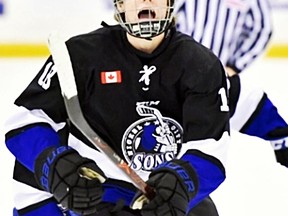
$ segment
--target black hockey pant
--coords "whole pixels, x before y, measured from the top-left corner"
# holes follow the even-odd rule
[[[88,216],[141,216],[140,211],[136,211],[132,210],[127,207],[122,208],[118,209],[113,205],[109,203],[104,203],[106,204],[102,204],[97,213]],[[216,207],[214,203],[210,197],[208,197],[205,199],[191,210],[186,216],[219,216]]]

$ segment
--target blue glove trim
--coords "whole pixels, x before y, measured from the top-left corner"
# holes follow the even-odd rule
[[[36,126],[31,128],[30,128],[15,136],[11,137],[6,140],[6,145],[10,152],[15,156],[18,161],[31,171],[34,172],[34,163],[39,154],[49,147],[55,147],[60,146],[60,140],[57,133],[53,129],[49,127],[41,126]]]
[[[75,150],[68,146],[61,146],[57,148],[56,149],[50,148],[43,152],[44,155],[48,157],[44,159],[46,160],[44,161],[43,161],[41,172],[39,179],[39,182],[44,189],[49,192],[50,192],[49,181],[49,174],[51,167],[55,165],[54,161],[60,156],[58,155],[62,155],[68,152],[75,151]],[[49,153],[48,155],[46,151],[50,152]],[[40,157],[42,158],[42,154]],[[37,175],[37,170],[36,173]],[[52,169],[53,171],[53,168]]]

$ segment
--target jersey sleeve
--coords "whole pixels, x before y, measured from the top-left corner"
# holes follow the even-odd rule
[[[51,56],[42,68],[32,81],[15,101],[11,109],[10,114],[5,123],[5,138],[6,146],[21,164],[31,171],[34,171],[34,161],[43,150],[49,147],[61,145],[62,142],[58,133],[65,127],[67,117],[56,72]]]
[[[206,66],[203,66],[203,71],[198,72],[196,77],[191,77],[198,80],[196,86],[190,86],[184,104],[183,120],[184,140],[183,146],[186,152],[181,157],[182,160],[188,161],[196,172],[197,173],[199,185],[198,192],[195,197],[190,203],[190,209],[198,203],[218,187],[225,180],[225,163],[228,144],[230,139],[229,132],[229,110],[227,102],[227,86],[225,73],[220,61],[215,60],[213,63],[206,62]],[[188,87],[191,81],[189,78],[185,78]]]
[[[272,34],[272,30],[271,9],[268,0],[257,0],[255,1],[251,1],[250,7],[247,12],[240,36],[236,42],[234,51],[230,53],[230,58],[227,63],[227,66],[233,68],[236,72],[240,72],[246,68],[256,57],[263,53],[264,50],[267,46]]]

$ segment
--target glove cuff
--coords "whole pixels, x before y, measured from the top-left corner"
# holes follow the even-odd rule
[[[37,158],[35,162],[34,169],[34,174],[37,184],[46,191],[51,192],[50,189],[49,180],[53,177],[49,175],[53,174],[53,171],[55,166],[60,157],[62,157],[65,155],[73,153],[77,153],[77,151],[72,148],[68,146],[61,146],[57,148],[53,147],[49,148],[43,151]]]
[[[151,177],[157,173],[162,172],[167,172],[167,171],[172,173],[177,177],[179,181],[186,190],[189,199],[191,199],[194,197],[198,190],[198,179],[196,173],[189,163],[189,162],[177,159],[173,159],[173,160],[163,163],[154,169],[152,173],[151,173],[149,177]]]

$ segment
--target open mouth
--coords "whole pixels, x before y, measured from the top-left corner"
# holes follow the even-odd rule
[[[145,9],[140,11],[139,10],[138,17],[140,19],[154,19],[156,18],[156,14],[155,11],[147,9]]]

